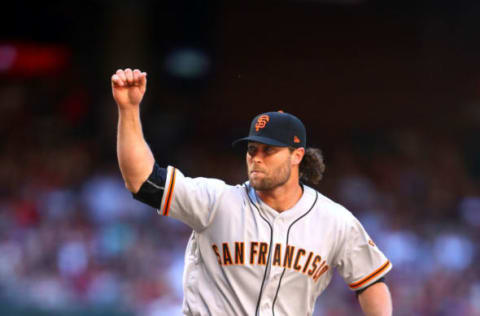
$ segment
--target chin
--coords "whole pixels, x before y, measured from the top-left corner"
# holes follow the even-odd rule
[[[256,180],[249,178],[249,182],[252,187],[257,190],[260,188],[258,187],[262,187],[262,185],[261,181]]]
[[[272,189],[273,188],[265,183],[266,182],[260,181],[250,181],[250,185],[257,191],[267,191]]]

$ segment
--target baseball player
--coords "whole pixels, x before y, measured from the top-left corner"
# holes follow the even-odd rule
[[[312,315],[316,299],[328,286],[335,270],[340,274],[351,289],[356,291],[360,305],[365,315],[392,315],[391,298],[383,277],[392,267],[390,262],[371,240],[359,221],[346,209],[305,184],[319,181],[324,170],[323,159],[319,150],[306,147],[306,131],[302,122],[295,116],[281,112],[270,112],[257,115],[251,123],[248,136],[237,141],[246,145],[246,158],[248,181],[240,185],[229,185],[218,179],[202,178],[189,178],[173,165],[163,168],[157,165],[143,136],[140,118],[140,103],[146,90],[147,74],[138,70],[125,69],[117,71],[111,78],[113,95],[119,110],[117,150],[119,165],[127,187],[135,198],[156,208],[160,215],[176,218],[193,229],[185,254],[183,314],[189,315]]]

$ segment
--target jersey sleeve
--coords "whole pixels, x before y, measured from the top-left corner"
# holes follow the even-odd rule
[[[217,179],[205,178],[192,178],[186,177],[176,168],[169,166],[166,170],[166,177],[163,194],[158,211],[159,215],[168,216],[178,219],[188,225],[196,231],[200,231],[206,228],[211,222],[216,212],[219,201],[227,186],[223,181]]]
[[[350,214],[345,230],[344,241],[340,250],[339,255],[336,261],[336,268],[339,273],[352,290],[360,290],[367,287],[381,278],[392,269],[392,264],[370,238],[368,234],[358,220],[354,216]]]

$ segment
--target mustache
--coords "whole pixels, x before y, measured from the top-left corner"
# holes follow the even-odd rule
[[[256,167],[252,167],[249,171],[250,173],[255,172],[261,172],[266,173],[266,170],[265,169]]]

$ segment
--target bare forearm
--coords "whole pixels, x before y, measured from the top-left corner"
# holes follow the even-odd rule
[[[366,316],[392,316],[392,302],[390,293],[386,283],[380,282],[373,285],[368,288],[363,292],[358,297],[360,305],[363,311]]]
[[[120,169],[127,188],[132,192],[137,193],[143,183],[148,177],[153,169],[154,161],[153,155],[143,136],[142,128],[140,119],[139,108],[125,110],[119,109],[118,127],[117,136],[117,155]]]

